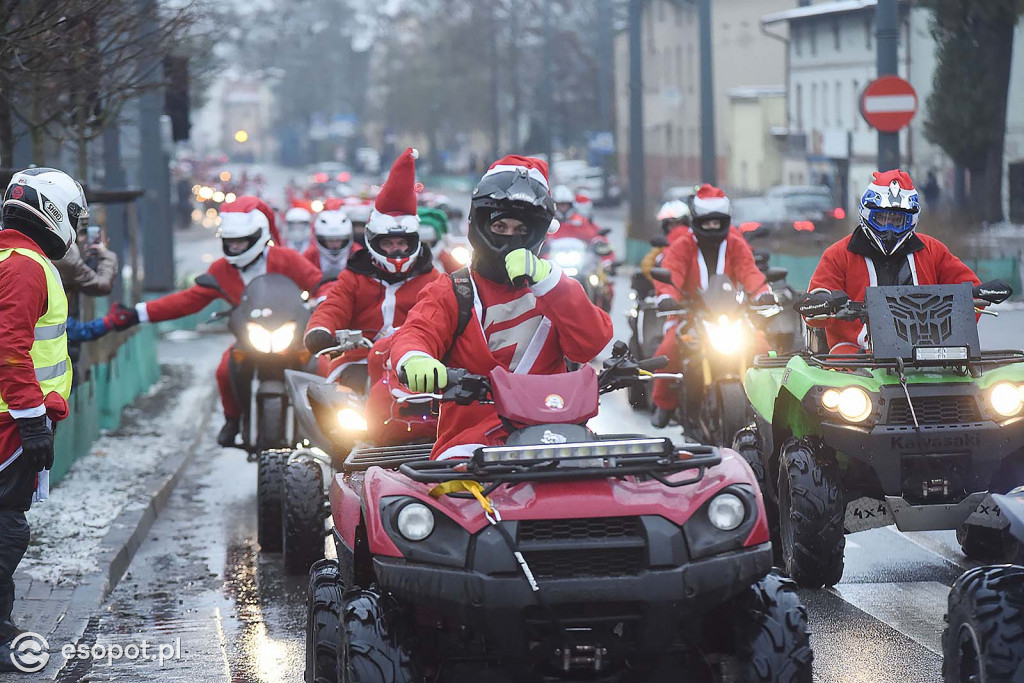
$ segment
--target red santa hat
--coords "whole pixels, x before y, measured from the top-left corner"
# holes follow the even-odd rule
[[[419,155],[418,150],[409,147],[394,162],[386,182],[381,188],[375,199],[374,208],[379,213],[392,216],[417,216],[417,198],[415,188],[415,161]]]
[[[529,176],[542,184],[545,188],[549,188],[548,171],[548,164],[543,160],[533,157],[528,157],[516,155],[508,155],[493,163],[484,175],[486,177],[497,173],[516,170],[521,168],[525,168]]]
[[[713,214],[730,215],[731,211],[731,207],[730,202],[723,190],[710,184],[704,184],[698,190],[693,199],[693,214],[694,218],[699,218]]]

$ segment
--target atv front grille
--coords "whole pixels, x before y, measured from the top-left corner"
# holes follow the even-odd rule
[[[621,537],[641,537],[641,524],[638,517],[609,517],[605,518],[538,520],[519,521],[518,535],[520,542],[539,541],[554,539],[564,540],[616,538]]]
[[[535,576],[539,578],[569,578],[636,575],[646,568],[648,552],[641,517],[606,517],[545,520],[525,520],[518,523],[518,546],[527,560]]]
[[[578,550],[536,551],[525,551],[524,555],[534,575],[539,579],[577,578],[586,577],[615,577],[636,575],[645,568],[646,549],[642,547],[625,549],[617,548],[582,548]]]
[[[974,396],[963,395],[959,396],[930,396],[913,398],[913,406],[919,424],[928,425],[975,423],[982,420],[980,409]],[[896,426],[913,425],[914,419],[906,397],[895,397],[890,400],[887,424]]]

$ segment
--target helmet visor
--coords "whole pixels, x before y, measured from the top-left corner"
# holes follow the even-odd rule
[[[890,232],[898,234],[902,234],[910,230],[913,224],[913,218],[912,214],[905,212],[886,209],[874,209],[869,212],[867,221],[870,227],[879,232]]]
[[[259,239],[262,232],[258,230],[248,236],[233,238],[222,238],[222,243],[223,251],[226,256],[237,256],[243,253],[254,245]]]

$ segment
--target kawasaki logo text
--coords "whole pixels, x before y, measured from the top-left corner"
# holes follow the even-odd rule
[[[923,451],[935,449],[972,448],[980,445],[980,436],[961,433],[960,435],[937,436],[932,437],[921,435],[895,436],[891,437],[891,448],[902,450],[908,450]]]

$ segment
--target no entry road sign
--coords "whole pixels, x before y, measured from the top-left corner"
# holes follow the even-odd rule
[[[879,131],[887,133],[896,133],[908,125],[915,115],[918,105],[917,94],[910,83],[900,77],[891,75],[879,78],[868,85],[861,98],[861,112],[867,123]]]

